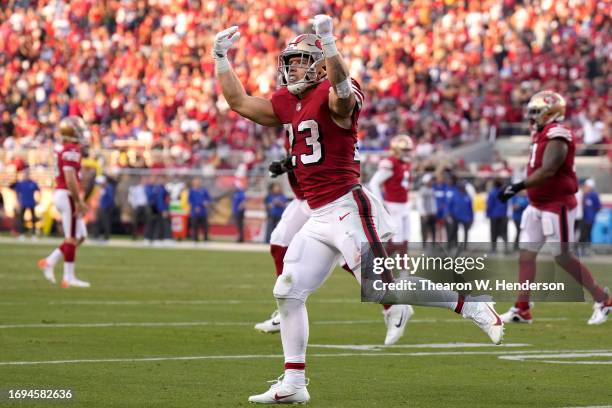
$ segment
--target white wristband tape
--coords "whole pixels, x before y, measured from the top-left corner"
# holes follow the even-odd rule
[[[347,76],[347,78],[336,85],[336,93],[339,98],[344,99],[349,98],[352,92],[351,79],[351,78]]]
[[[222,58],[214,58],[215,64],[215,68],[216,74],[220,74],[229,71],[231,68],[228,58],[226,56]]]
[[[332,36],[328,37],[321,38],[322,47],[324,54],[325,58],[330,58],[334,56],[338,55],[338,51],[336,47],[335,38]]]

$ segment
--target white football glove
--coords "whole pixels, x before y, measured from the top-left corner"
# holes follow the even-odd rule
[[[238,26],[233,26],[216,34],[214,39],[213,52],[213,58],[218,59],[226,58],[228,49],[238,40],[240,36],[240,32],[238,32]]]
[[[328,42],[324,40],[334,40],[333,33],[333,21],[331,17],[323,14],[319,14],[314,17],[313,22],[313,28],[317,36],[321,39],[323,43]]]

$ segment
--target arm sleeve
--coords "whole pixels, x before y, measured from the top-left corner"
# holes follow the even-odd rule
[[[379,165],[379,167],[369,182],[368,187],[373,194],[380,199],[383,200],[382,190],[381,192],[380,185],[383,183],[393,175],[392,167],[391,163],[387,160],[383,160]]]

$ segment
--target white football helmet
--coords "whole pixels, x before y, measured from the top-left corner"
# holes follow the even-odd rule
[[[298,95],[311,86],[320,82],[326,78],[325,74],[319,75],[320,68],[324,63],[324,56],[321,43],[316,34],[303,34],[293,39],[279,56],[278,61],[278,81],[280,86],[286,86],[289,91],[294,95]],[[291,75],[290,70],[292,66],[295,67],[305,68],[306,72],[303,77],[290,80]],[[290,65],[290,60],[296,57],[301,57],[301,64]]]

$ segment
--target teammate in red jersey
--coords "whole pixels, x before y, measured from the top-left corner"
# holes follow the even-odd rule
[[[214,41],[213,52],[216,74],[225,98],[233,111],[262,125],[285,127],[291,148],[291,162],[297,181],[312,212],[309,219],[291,241],[284,258],[283,273],[278,277],[273,293],[277,301],[281,317],[281,337],[285,359],[285,373],[266,393],[250,396],[249,402],[270,404],[285,403],[304,403],[311,399],[306,388],[305,357],[308,340],[308,320],[305,302],[309,295],[322,285],[340,255],[344,258],[355,275],[361,277],[361,244],[369,242],[377,257],[386,257],[381,240],[388,240],[392,233],[391,221],[381,202],[359,185],[360,168],[356,134],[358,117],[364,99],[358,84],[349,77],[347,69],[336,47],[331,16],[316,15],[313,24],[316,35],[308,34],[295,37],[279,57],[279,77],[281,87],[270,100],[247,95],[227,59],[227,51],[239,38],[238,27],[232,27],[217,34]],[[462,296],[450,291],[437,291],[440,301],[421,304],[449,308],[472,320],[484,330],[495,343],[502,342],[503,324],[490,303],[465,302]]]
[[[519,279],[521,283],[535,280],[537,254],[546,242],[553,243],[552,251],[558,265],[568,272],[590,292],[594,299],[593,313],[587,324],[603,324],[612,308],[612,299],[609,294],[595,282],[591,273],[570,251],[569,243],[574,242],[574,226],[577,203],[575,197],[578,187],[574,166],[575,148],[575,138],[572,131],[562,125],[565,114],[566,103],[562,96],[549,90],[534,94],[527,107],[529,121],[532,132],[531,154],[528,165],[527,178],[520,182],[506,186],[498,195],[501,200],[506,201],[523,189],[527,189],[530,204],[523,214],[521,222],[521,250],[519,260]],[[529,291],[519,292],[517,303],[501,317],[506,322],[517,322],[532,323],[532,318],[529,302]]]
[[[386,158],[381,160],[377,170],[370,181],[369,185],[370,189],[375,195],[384,200],[384,203],[398,229],[393,239],[396,242],[407,244],[410,236],[410,218],[409,195],[411,166],[410,155],[413,150],[413,143],[411,139],[408,135],[398,135],[391,139],[390,146],[390,150],[391,154]],[[382,192],[380,187],[382,184],[383,187]]]
[[[59,130],[62,140],[62,146],[56,153],[55,169],[56,183],[56,188],[53,199],[54,204],[59,211],[61,215],[65,239],[61,245],[57,248],[46,258],[39,260],[38,265],[43,271],[45,278],[55,284],[54,267],[60,257],[64,257],[64,274],[61,284],[62,288],[75,287],[90,287],[89,283],[76,278],[74,270],[77,246],[81,244],[87,236],[86,226],[82,217],[88,210],[81,193],[80,176],[82,150],[87,134],[86,124],[79,116],[68,116],[59,123]]]

